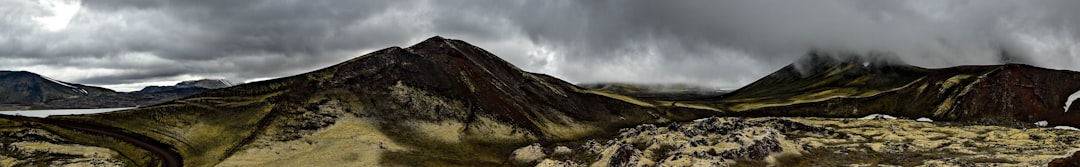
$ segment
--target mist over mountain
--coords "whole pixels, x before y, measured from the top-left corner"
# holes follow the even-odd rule
[[[786,116],[858,117],[873,114],[884,114],[916,118],[923,117],[939,120],[966,122],[1013,124],[1027,124],[1039,121],[1047,121],[1051,125],[1079,126],[1080,113],[1072,112],[1076,92],[1080,91],[1080,72],[1048,69],[1022,64],[987,65],[979,66],[961,66],[945,68],[925,68],[909,65],[878,55],[858,55],[821,52],[811,52],[804,58],[746,86],[721,96],[684,101],[688,104],[710,106],[720,110],[731,111],[732,115],[745,116]]]

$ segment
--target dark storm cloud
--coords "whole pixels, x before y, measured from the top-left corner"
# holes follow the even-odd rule
[[[897,55],[902,61],[917,65],[935,67],[969,64],[1026,63],[1053,68],[1080,69],[1078,26],[1080,19],[1079,1],[865,1],[843,0],[806,1],[742,0],[728,1],[502,1],[364,1],[342,0],[310,1],[288,0],[101,0],[80,2],[82,7],[65,28],[46,31],[35,18],[52,14],[37,0],[4,0],[0,11],[0,60],[0,68],[31,70],[64,80],[99,85],[114,85],[201,78],[227,78],[238,81],[260,78],[286,76],[320,68],[378,49],[396,45],[406,46],[434,35],[465,40],[491,51],[526,70],[551,74],[575,82],[604,82],[609,81],[666,83],[681,82],[731,88],[747,83],[793,61],[812,49],[858,52],[885,52]],[[1003,50],[1012,56],[1001,56]]]
[[[22,5],[20,13],[8,12],[4,16],[21,19],[2,21],[0,32],[4,45],[0,47],[0,57],[8,60],[27,59],[19,62],[9,61],[0,63],[5,68],[28,69],[81,83],[107,85],[112,84],[146,82],[186,75],[190,77],[222,77],[239,80],[261,77],[276,77],[319,68],[361,54],[355,52],[408,43],[413,33],[392,27],[359,23],[392,9],[390,4],[379,1],[123,1],[82,1],[82,7],[67,27],[58,31],[43,30],[31,17],[50,14],[32,1],[4,2]],[[50,71],[49,67],[64,68],[105,68],[95,73],[78,75]]]
[[[1078,69],[1076,36],[1080,13],[1073,9],[1080,6],[1077,1],[762,1],[537,1],[517,2],[516,7],[497,7],[488,9],[504,9],[510,20],[520,27],[531,40],[555,47],[565,55],[564,64],[583,63],[582,68],[562,68],[561,76],[580,81],[608,77],[592,71],[609,61],[615,66],[631,64],[652,65],[657,74],[641,78],[668,79],[675,81],[714,82],[720,85],[747,82],[734,79],[714,79],[747,76],[757,77],[799,58],[812,49],[865,53],[884,52],[900,56],[900,60],[917,65],[935,67],[974,64],[1025,63],[1054,68]],[[652,63],[617,63],[623,59],[649,61],[650,56],[660,57]],[[1013,56],[1003,57],[1001,52],[1008,52]]]

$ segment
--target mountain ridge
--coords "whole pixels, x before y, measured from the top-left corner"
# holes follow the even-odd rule
[[[683,101],[688,104],[703,105],[733,112],[733,116],[788,116],[859,117],[872,114],[886,114],[913,118],[926,117],[934,120],[1007,124],[1022,124],[1048,120],[1050,125],[1080,126],[1080,122],[1068,121],[1080,119],[1080,115],[1064,109],[1067,97],[1080,89],[1080,84],[1071,81],[1080,81],[1080,72],[1048,69],[1020,64],[962,66],[932,69],[900,64],[875,65],[858,63],[858,61],[835,60],[815,66],[813,72],[806,73],[796,69],[796,63],[785,67],[755,82],[720,97]]]

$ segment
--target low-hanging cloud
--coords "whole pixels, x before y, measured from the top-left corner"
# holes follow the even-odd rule
[[[37,18],[58,14],[47,4],[71,0],[0,0],[0,65],[0,69],[29,70],[63,80],[129,90],[150,83],[200,78],[226,78],[237,81],[292,75],[328,66],[374,50],[392,46],[406,46],[435,35],[464,40],[489,50],[528,71],[546,73],[575,82],[614,82],[691,83],[730,88],[746,84],[801,57],[813,48],[851,52],[887,52],[910,64],[931,67],[977,64],[1023,63],[1050,68],[1080,70],[1080,10],[1080,1],[928,1],[867,1],[845,0],[806,1],[746,0],[724,1],[570,1],[566,0],[538,1],[510,0],[446,1],[424,0],[378,1],[329,0],[323,1],[279,0],[99,0],[77,3],[81,7],[64,27],[51,29]],[[1002,51],[1012,56],[1002,57]]]

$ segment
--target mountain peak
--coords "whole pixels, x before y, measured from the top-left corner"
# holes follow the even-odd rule
[[[844,69],[860,71],[878,71],[899,66],[907,66],[894,55],[886,53],[873,52],[862,54],[863,53],[840,52],[815,50],[810,52],[804,57],[789,66],[805,77],[806,76],[839,69]]]
[[[464,42],[459,40],[444,38],[440,36],[435,36],[425,40],[408,47],[405,49],[418,50],[424,50],[424,48],[433,48],[452,49],[456,49],[455,46],[463,46],[476,47]]]
[[[415,44],[407,48],[429,47],[441,46],[451,42],[455,40],[451,39],[448,39],[440,36],[434,36]]]
[[[432,37],[431,37],[425,40],[426,41],[446,41],[451,39],[447,39],[443,37],[437,35]]]

